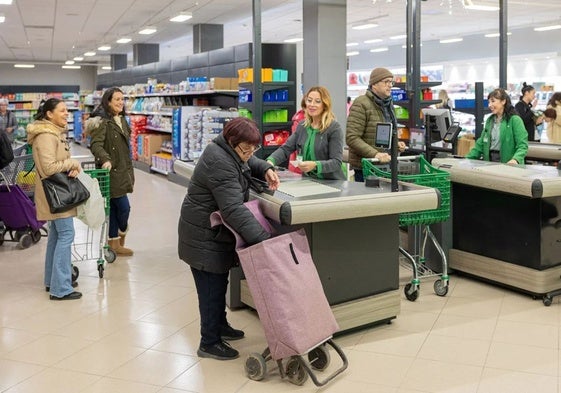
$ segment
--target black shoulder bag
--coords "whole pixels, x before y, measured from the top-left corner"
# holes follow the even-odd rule
[[[76,178],[69,177],[67,173],[59,172],[41,180],[47,202],[50,208],[50,212],[54,214],[67,211],[85,202],[90,196],[88,189]]]

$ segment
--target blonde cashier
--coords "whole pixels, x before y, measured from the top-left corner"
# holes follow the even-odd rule
[[[316,86],[309,89],[305,96],[305,119],[298,124],[295,130],[285,143],[270,155],[266,160],[274,165],[278,165],[287,161],[293,152],[298,152],[298,168],[307,175],[318,179],[341,180],[347,180],[342,168],[344,134],[332,111],[331,97],[327,89],[320,86]]]
[[[481,135],[477,140],[474,146],[464,158],[479,159],[510,164],[523,164],[528,150],[528,135],[522,119],[517,113],[511,102],[509,97],[505,90],[499,88],[492,91],[488,96],[489,108],[492,113],[487,120]]]

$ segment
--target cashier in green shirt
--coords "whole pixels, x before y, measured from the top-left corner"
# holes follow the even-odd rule
[[[293,152],[297,152],[297,159],[295,165],[307,176],[319,179],[340,180],[347,180],[342,166],[344,135],[340,125],[335,119],[332,109],[331,98],[328,91],[325,87],[318,86],[310,88],[305,97],[306,102],[305,111],[305,119],[299,123],[296,129],[283,145],[273,152],[266,160],[277,166],[287,161]]]
[[[465,157],[472,159],[479,159],[510,164],[523,164],[528,150],[528,134],[524,125],[523,121],[512,104],[510,98],[504,89],[497,88],[488,95],[488,105],[492,113],[487,120],[483,131],[481,135],[477,140],[474,146]]]

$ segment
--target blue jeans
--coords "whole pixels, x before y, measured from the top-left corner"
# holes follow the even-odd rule
[[[221,328],[227,325],[226,314],[226,295],[229,273],[221,274],[207,272],[191,268],[197,291],[199,304],[201,340],[200,345],[205,347],[214,345],[222,340],[220,334]]]
[[[119,231],[124,232],[128,229],[128,221],[130,213],[130,204],[127,195],[124,196],[110,199],[110,208],[109,231],[109,238],[112,239],[119,237],[118,233]]]
[[[73,217],[61,218],[50,221],[47,248],[45,262],[45,273],[44,282],[46,287],[50,287],[50,294],[57,297],[63,297],[73,292],[72,282],[71,253],[71,247],[74,240],[75,232],[73,222]]]

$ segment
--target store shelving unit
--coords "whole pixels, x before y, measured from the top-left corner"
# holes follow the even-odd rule
[[[409,129],[417,127],[420,124],[422,124],[420,113],[414,113],[412,102],[414,99],[419,101],[419,106],[421,109],[440,103],[440,100],[425,100],[418,97],[424,89],[435,87],[441,85],[442,82],[438,81],[431,82],[420,82],[419,85],[420,91],[412,92],[407,92],[409,97],[408,100],[396,101],[393,103],[407,109],[409,113],[409,118],[397,118],[398,123],[406,124]],[[406,83],[395,83],[394,87],[406,90]],[[410,97],[413,93],[414,97]]]

